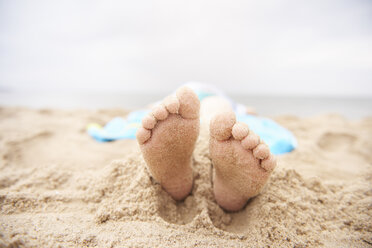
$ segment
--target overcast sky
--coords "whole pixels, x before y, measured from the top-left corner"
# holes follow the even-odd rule
[[[316,0],[224,1],[217,0],[161,1],[75,1],[8,1],[0,0],[0,90],[95,91],[155,92],[160,93],[174,90],[177,85],[190,80],[212,83],[230,93],[257,94],[372,96],[372,1],[368,0]]]

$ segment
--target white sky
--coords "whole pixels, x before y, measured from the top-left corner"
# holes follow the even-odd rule
[[[91,0],[81,1],[8,1],[0,0],[0,90],[107,91],[144,92],[169,92],[185,81],[194,80],[213,84],[230,93],[255,94],[362,96],[372,96],[372,0],[314,0],[226,1],[216,0],[198,1],[194,0],[184,1],[165,0],[161,1],[95,1]]]

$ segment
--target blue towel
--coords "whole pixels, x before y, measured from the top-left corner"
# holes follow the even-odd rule
[[[253,115],[238,113],[236,113],[237,120],[248,124],[249,128],[259,135],[262,140],[268,145],[273,154],[283,154],[292,151],[297,145],[296,139],[291,132],[270,119]],[[140,110],[132,112],[125,118],[117,117],[112,120],[102,127],[96,124],[90,124],[87,130],[90,135],[99,142],[104,142],[122,139],[135,139],[135,135],[137,130],[141,125],[142,118],[150,111],[148,110]]]

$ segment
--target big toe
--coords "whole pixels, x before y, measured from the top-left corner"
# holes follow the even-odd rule
[[[188,119],[195,119],[199,117],[200,106],[200,102],[197,95],[190,88],[186,87],[182,87],[177,90],[176,95],[179,101],[179,107],[178,112],[183,118]]]
[[[212,118],[211,122],[210,123],[210,132],[212,136],[216,139],[220,141],[226,140],[230,138],[232,134],[232,129],[235,123],[236,123],[236,119],[235,114],[231,111],[227,112],[225,112],[218,114]]]

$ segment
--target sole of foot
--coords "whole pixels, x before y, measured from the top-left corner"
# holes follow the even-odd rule
[[[259,136],[249,129],[245,123],[236,122],[236,118],[234,112],[223,112],[213,117],[210,123],[210,154],[214,168],[213,177],[213,188],[216,201],[223,208],[228,211],[237,211],[243,208],[249,199],[257,195],[263,187],[267,181],[276,164],[276,158],[271,154],[267,145],[260,140]]]
[[[196,141],[199,134],[200,124],[199,118],[200,104],[198,97],[192,90],[186,87],[182,87],[176,91],[176,94],[165,98],[161,104],[154,107],[150,114],[145,117],[142,122],[142,126],[137,132],[137,140],[140,146],[144,159],[153,178],[176,200],[181,200],[191,193],[193,184],[192,161],[192,156]]]

